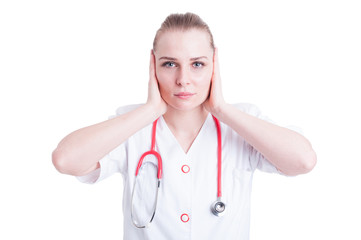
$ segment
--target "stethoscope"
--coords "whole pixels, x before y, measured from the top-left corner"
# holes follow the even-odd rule
[[[156,133],[156,127],[158,119],[153,122],[152,135],[151,150],[143,153],[138,163],[136,170],[134,184],[132,192],[131,207],[131,216],[133,224],[138,228],[144,228],[148,227],[153,220],[155,215],[158,199],[158,194],[160,186],[162,175],[162,159],[159,153],[155,151]],[[134,192],[136,185],[136,179],[138,176],[139,171],[142,165],[144,158],[149,155],[154,155],[157,159],[158,163],[157,172],[157,189],[152,214],[149,221],[146,225],[141,225],[136,221],[134,220],[133,213],[133,202]],[[221,199],[222,195],[221,190],[221,184],[222,162],[222,148],[221,133],[221,129],[219,121],[216,117],[212,116],[214,120],[217,130],[217,157],[218,161],[217,178],[217,199],[211,206],[211,212],[216,216],[223,216],[225,212],[226,205]]]

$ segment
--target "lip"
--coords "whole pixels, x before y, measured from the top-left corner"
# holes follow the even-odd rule
[[[195,96],[195,93],[185,92],[180,92],[173,95],[175,96],[182,99],[187,99],[193,96],[194,94]]]

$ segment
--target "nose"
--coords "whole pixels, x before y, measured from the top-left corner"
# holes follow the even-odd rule
[[[190,84],[190,76],[189,69],[185,68],[187,67],[181,67],[183,68],[179,68],[176,80],[176,84],[181,86],[185,86]]]

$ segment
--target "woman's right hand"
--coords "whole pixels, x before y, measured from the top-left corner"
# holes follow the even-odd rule
[[[157,118],[162,115],[167,111],[167,104],[162,98],[159,89],[155,71],[155,58],[153,53],[151,53],[150,66],[150,74],[148,96],[147,103],[131,111],[110,119],[75,131],[66,136],[58,145],[52,155],[53,163],[58,171],[62,173],[78,176],[83,176],[91,172],[100,167],[99,160],[125,141],[131,136],[141,129],[150,124]]]
[[[148,97],[147,102],[146,104],[156,111],[159,115],[160,116],[164,114],[167,110],[167,104],[162,98],[160,93],[158,81],[156,75],[156,71],[155,56],[153,52],[153,50],[151,50],[150,59],[149,75],[148,92]]]

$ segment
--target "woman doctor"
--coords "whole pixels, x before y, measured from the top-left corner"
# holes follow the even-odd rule
[[[77,130],[64,138],[54,151],[52,157],[55,167],[62,173],[78,176],[79,180],[88,183],[93,183],[101,180],[116,172],[120,172],[124,179],[123,209],[124,215],[124,239],[154,239],[159,240],[182,239],[237,239],[244,240],[249,239],[250,199],[253,172],[257,169],[292,176],[309,172],[316,165],[316,155],[307,139],[298,133],[270,122],[254,105],[245,103],[233,105],[226,103],[222,95],[218,56],[218,50],[214,45],[212,35],[207,25],[195,13],[169,15],[156,34],[150,56],[149,83],[148,99],[145,104],[122,107],[117,110],[117,115],[103,122]],[[141,156],[152,149],[161,155],[162,161],[158,161],[156,156],[147,156],[139,168],[138,164]],[[159,168],[161,177],[158,189],[157,175]],[[140,168],[138,177],[135,171]],[[220,205],[215,206],[216,199]]]

